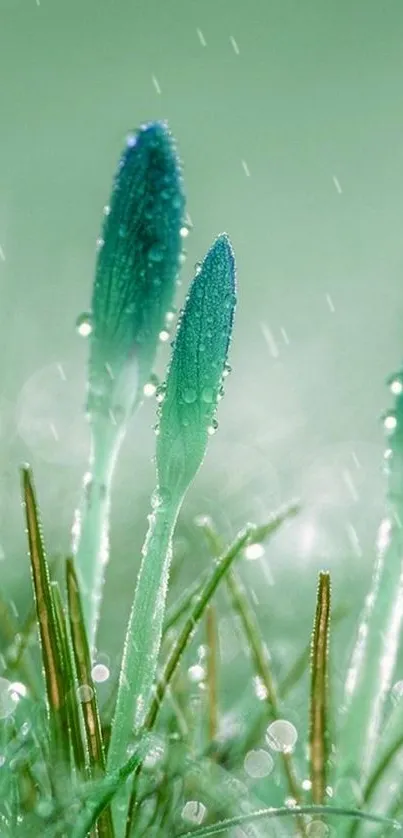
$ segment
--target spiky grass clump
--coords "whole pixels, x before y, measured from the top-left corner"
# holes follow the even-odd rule
[[[34,599],[33,612],[20,632],[5,599],[0,601],[0,628],[3,638],[0,690],[0,838],[141,838],[198,838],[223,833],[235,836],[235,827],[252,838],[270,834],[303,838],[385,836],[402,829],[403,793],[400,777],[403,714],[401,699],[388,716],[386,702],[394,673],[403,608],[401,552],[403,387],[401,374],[390,381],[397,407],[384,421],[390,437],[388,452],[387,526],[383,523],[372,590],[365,607],[347,677],[343,710],[330,742],[328,670],[331,586],[326,570],[319,575],[312,639],[283,681],[279,680],[238,565],[245,549],[269,539],[299,508],[295,503],[273,515],[265,525],[248,524],[227,546],[209,519],[200,524],[212,558],[211,566],[174,602],[170,596],[169,575],[172,560],[172,537],[182,503],[204,459],[209,436],[217,427],[215,413],[222,394],[235,308],[235,256],[225,233],[214,241],[196,274],[180,316],[165,384],[161,387],[156,457],[156,487],[119,672],[106,704],[100,707],[93,650],[101,602],[112,473],[129,418],[141,400],[143,387],[150,375],[164,314],[171,305],[179,259],[184,197],[175,147],[165,124],[152,123],[130,137],[118,168],[99,246],[91,316],[79,319],[90,337],[87,409],[92,433],[91,473],[76,523],[73,555],[65,560],[65,583],[60,587],[46,554],[32,474],[27,465],[21,471]],[[241,627],[261,700],[258,713],[242,730],[223,733],[216,591],[225,587],[228,601]],[[310,706],[307,724],[308,780],[301,781],[301,762],[295,751],[296,733],[282,704],[309,664],[311,672]],[[199,666],[205,698],[195,715],[182,673],[189,649],[202,629],[205,633],[206,666]],[[253,765],[248,774],[273,777],[261,797],[245,779],[241,766]],[[42,658],[42,684],[33,660],[31,640],[34,627]],[[259,747],[265,727],[270,751]],[[334,611],[333,624],[344,615]]]

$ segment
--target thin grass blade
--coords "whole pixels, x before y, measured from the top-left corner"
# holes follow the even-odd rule
[[[384,424],[388,437],[388,447],[385,456],[387,481],[386,515],[379,529],[376,560],[370,594],[366,600],[346,681],[338,746],[339,758],[335,767],[334,786],[345,776],[352,781],[340,798],[342,803],[354,805],[357,800],[355,787],[360,798],[370,775],[377,747],[386,702],[391,685],[396,662],[403,617],[403,402],[402,372],[390,379],[391,392],[395,394],[395,409],[385,416]]]
[[[83,611],[80,598],[78,582],[72,559],[68,558],[66,564],[66,579],[70,628],[76,670],[81,692],[81,700],[89,761],[90,775],[93,780],[104,776],[106,764],[96,690],[93,681],[91,671],[91,659],[88,641],[86,634]],[[111,812],[108,807],[101,814],[97,824],[99,838],[114,838],[114,832]]]
[[[310,728],[309,738],[311,791],[313,804],[324,804],[327,784],[328,732],[327,706],[328,702],[328,666],[329,644],[330,606],[331,587],[329,573],[321,572],[319,576],[316,610],[312,639],[311,656]]]
[[[55,756],[58,761],[58,768],[69,764],[69,740],[66,734],[66,713],[63,677],[63,651],[60,641],[56,616],[52,598],[50,578],[39,519],[39,513],[31,473],[28,466],[24,466],[21,471],[23,499],[25,510],[33,586],[41,648],[51,735]]]

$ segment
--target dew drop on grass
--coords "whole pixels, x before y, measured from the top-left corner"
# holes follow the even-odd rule
[[[196,390],[193,388],[186,388],[183,393],[183,399],[185,403],[190,404],[194,403],[196,401],[197,395]]]
[[[310,838],[324,838],[329,835],[329,829],[327,825],[323,822],[319,820],[313,820],[306,826],[306,835]]]
[[[206,807],[200,801],[190,800],[185,803],[185,804],[182,810],[182,819],[189,822],[198,824],[202,823],[207,811]]]
[[[246,559],[251,560],[256,560],[262,558],[265,552],[265,549],[263,545],[259,543],[253,543],[246,546],[244,553]]]
[[[158,509],[164,506],[168,505],[171,499],[171,494],[169,490],[163,487],[159,487],[152,492],[151,501],[151,505],[153,509]]]
[[[310,791],[312,786],[311,780],[309,779],[304,779],[302,782],[302,786],[303,790],[308,791]]]
[[[155,374],[151,374],[148,381],[146,383],[143,388],[143,392],[146,397],[151,397],[155,395],[157,391],[159,382],[158,378]]]
[[[383,422],[385,430],[389,432],[390,432],[396,429],[397,425],[397,420],[396,416],[392,413],[388,413],[384,418]]]
[[[266,687],[261,677],[257,675],[253,677],[254,690],[257,697],[261,701],[265,700],[268,696],[268,692]]]
[[[393,686],[391,690],[391,697],[393,704],[395,704],[399,703],[403,696],[403,680],[401,680],[396,682]]]
[[[11,682],[0,676],[0,719],[5,719],[12,715],[21,696],[19,695],[17,691],[13,690]]]
[[[77,698],[80,702],[84,703],[88,702],[92,700],[94,694],[92,689],[88,684],[83,684],[78,687],[76,692]]]
[[[298,739],[298,734],[296,728],[291,722],[284,720],[276,720],[268,726],[266,734],[266,742],[272,750],[279,752],[288,753],[292,751]]]
[[[397,377],[390,382],[390,389],[393,395],[401,395],[403,392],[403,383],[401,379]]]
[[[81,337],[87,337],[91,334],[93,326],[92,320],[92,316],[90,312],[83,312],[77,317],[76,322],[76,330]]]
[[[165,343],[168,341],[170,336],[169,332],[165,329],[164,329],[160,331],[159,336],[159,340],[164,343]]]
[[[214,419],[213,419],[211,423],[208,427],[208,434],[211,436],[215,434],[218,428],[218,421]]]
[[[205,670],[203,666],[199,664],[196,664],[188,668],[188,674],[189,680],[195,683],[199,683],[204,679],[206,674]]]
[[[202,401],[208,404],[212,403],[214,399],[214,393],[213,388],[209,387],[204,387],[206,388],[203,388],[201,396],[202,396]]]
[[[110,676],[110,672],[108,667],[102,663],[98,663],[93,666],[91,673],[93,681],[97,683],[102,683],[108,680]]]
[[[190,230],[188,226],[184,225],[180,228],[180,236],[183,238],[187,238],[189,235]]]
[[[248,751],[244,760],[244,771],[251,777],[257,779],[268,776],[272,771],[274,767],[274,762],[270,754],[266,750],[260,749]]]

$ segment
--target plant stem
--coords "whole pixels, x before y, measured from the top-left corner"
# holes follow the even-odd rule
[[[124,761],[131,737],[141,730],[150,707],[151,693],[156,671],[161,640],[170,563],[172,554],[172,536],[180,506],[181,503],[157,506],[149,517],[149,527],[142,553],[142,559],[132,607],[127,628],[120,674],[116,705],[108,752],[108,771],[115,771]],[[122,832],[125,815],[122,805],[125,795],[125,789],[118,796],[121,806],[114,805],[115,824],[120,826],[116,830],[118,837]]]

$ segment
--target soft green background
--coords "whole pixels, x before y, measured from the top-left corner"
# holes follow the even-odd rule
[[[188,577],[207,561],[192,520],[197,513],[214,512],[228,535],[247,519],[262,521],[276,504],[298,494],[305,502],[306,512],[277,539],[262,560],[243,565],[258,611],[279,659],[291,659],[308,636],[318,567],[330,566],[334,573],[334,602],[350,601],[356,609],[369,578],[375,532],[382,509],[382,433],[378,416],[390,402],[383,380],[403,356],[403,240],[403,6],[401,0],[202,0],[0,0],[0,304],[1,375],[0,424],[2,580],[22,611],[30,588],[17,468],[26,459],[33,465],[49,552],[68,550],[72,516],[86,464],[87,432],[82,415],[86,345],[74,332],[75,317],[89,305],[96,239],[113,172],[127,130],[148,119],[167,118],[179,144],[193,225],[179,298],[183,298],[195,261],[201,258],[217,233],[226,230],[233,240],[238,262],[239,304],[231,360],[234,369],[219,413],[220,431],[211,442],[208,457],[188,499],[180,521],[178,552],[185,552]],[[116,473],[107,597],[100,647],[116,655],[131,598],[153,482],[153,404],[147,404],[133,422]],[[160,372],[169,350],[164,346],[159,357]]]

